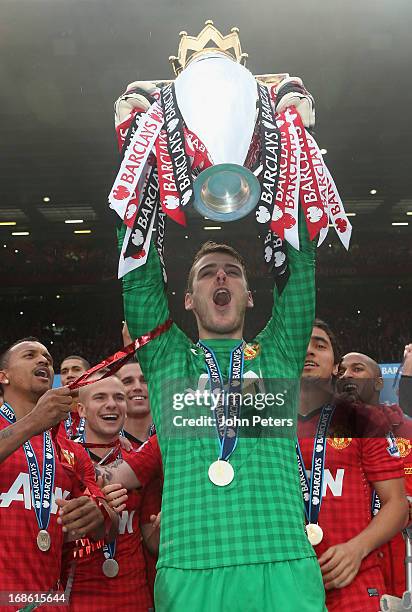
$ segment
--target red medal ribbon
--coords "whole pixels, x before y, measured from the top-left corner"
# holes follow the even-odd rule
[[[171,327],[173,322],[170,318],[158,326],[153,330],[148,333],[141,336],[125,347],[108,357],[85,372],[73,382],[67,386],[71,389],[76,389],[96,382],[112,375],[121,368],[134,352],[165,332]],[[91,375],[99,371],[105,367],[109,370],[96,379],[88,380]]]
[[[109,443],[109,442],[100,443],[82,442],[78,442],[85,448],[113,448],[118,447],[120,450],[120,445],[117,439],[113,442]]]

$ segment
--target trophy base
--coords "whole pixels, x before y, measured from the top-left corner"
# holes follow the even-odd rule
[[[195,196],[194,207],[203,217],[221,222],[229,222],[243,218],[253,210],[259,200],[261,191],[259,181],[251,171],[241,165],[229,163],[225,163],[212,166],[203,171],[196,179],[194,183],[194,192]]]

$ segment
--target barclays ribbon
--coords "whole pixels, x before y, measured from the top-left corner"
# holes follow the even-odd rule
[[[219,443],[219,459],[227,461],[235,449],[238,441],[238,432],[241,403],[241,386],[243,373],[244,359],[244,352],[245,342],[243,341],[231,351],[229,374],[228,397],[226,402],[223,379],[216,357],[211,349],[199,341],[198,344],[203,350],[208,371],[211,390],[212,394],[219,394],[219,401],[215,409],[215,420]],[[228,428],[228,420],[231,423]]]
[[[29,440],[24,443],[23,446],[28,466],[32,497],[33,506],[40,531],[47,530],[50,520],[55,473],[55,453],[51,435],[49,431],[43,432],[43,467],[41,475],[36,455]],[[3,404],[0,408],[0,413],[8,423],[13,424],[16,422],[16,417],[13,409],[7,404]],[[48,547],[40,550],[48,550],[50,543]]]
[[[296,446],[296,452],[306,517],[309,524],[317,524],[322,501],[322,492],[326,451],[326,439],[329,425],[335,409],[335,406],[331,404],[325,404],[322,409],[313,446],[311,478],[309,482],[298,440]]]

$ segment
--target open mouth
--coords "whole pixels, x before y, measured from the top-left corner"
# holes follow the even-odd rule
[[[344,383],[346,384],[341,384],[341,388],[343,392],[347,393],[351,393],[351,394],[359,392],[358,391],[358,386],[352,383]]]
[[[49,380],[50,376],[49,375],[49,371],[47,368],[43,367],[39,367],[34,370],[34,376],[48,380]]]
[[[319,364],[311,360],[306,360],[304,364],[304,368],[307,368],[318,367]]]
[[[221,306],[225,306],[230,303],[231,299],[231,295],[228,289],[224,288],[220,288],[216,290],[215,291],[213,295],[213,301],[216,305]]]
[[[132,395],[134,396],[129,396],[129,399],[132,401],[139,401],[144,402],[147,398],[147,396],[143,395]]]
[[[100,415],[100,418],[105,421],[108,422],[115,422],[119,419],[119,415],[115,414],[103,414],[105,415]]]

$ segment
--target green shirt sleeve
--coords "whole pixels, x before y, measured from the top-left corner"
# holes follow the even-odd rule
[[[275,285],[274,292],[274,300],[271,318],[264,329],[257,338],[258,341],[272,342],[276,353],[289,362],[296,376],[300,376],[303,365],[315,315],[315,253],[316,243],[310,241],[303,212],[299,213],[299,227],[300,251],[287,244],[287,252],[289,261],[290,277],[282,293],[280,295]]]
[[[123,297],[125,317],[131,337],[135,339],[142,335],[147,333],[166,321],[170,316],[159,258],[155,246],[151,243],[146,264],[126,274],[123,278]],[[138,350],[138,359],[146,378],[150,377],[152,368],[156,368],[156,360],[161,358],[161,354],[167,351],[174,351],[189,344],[189,340],[174,323],[171,328]],[[118,232],[119,251],[122,246],[125,230],[124,225]]]

